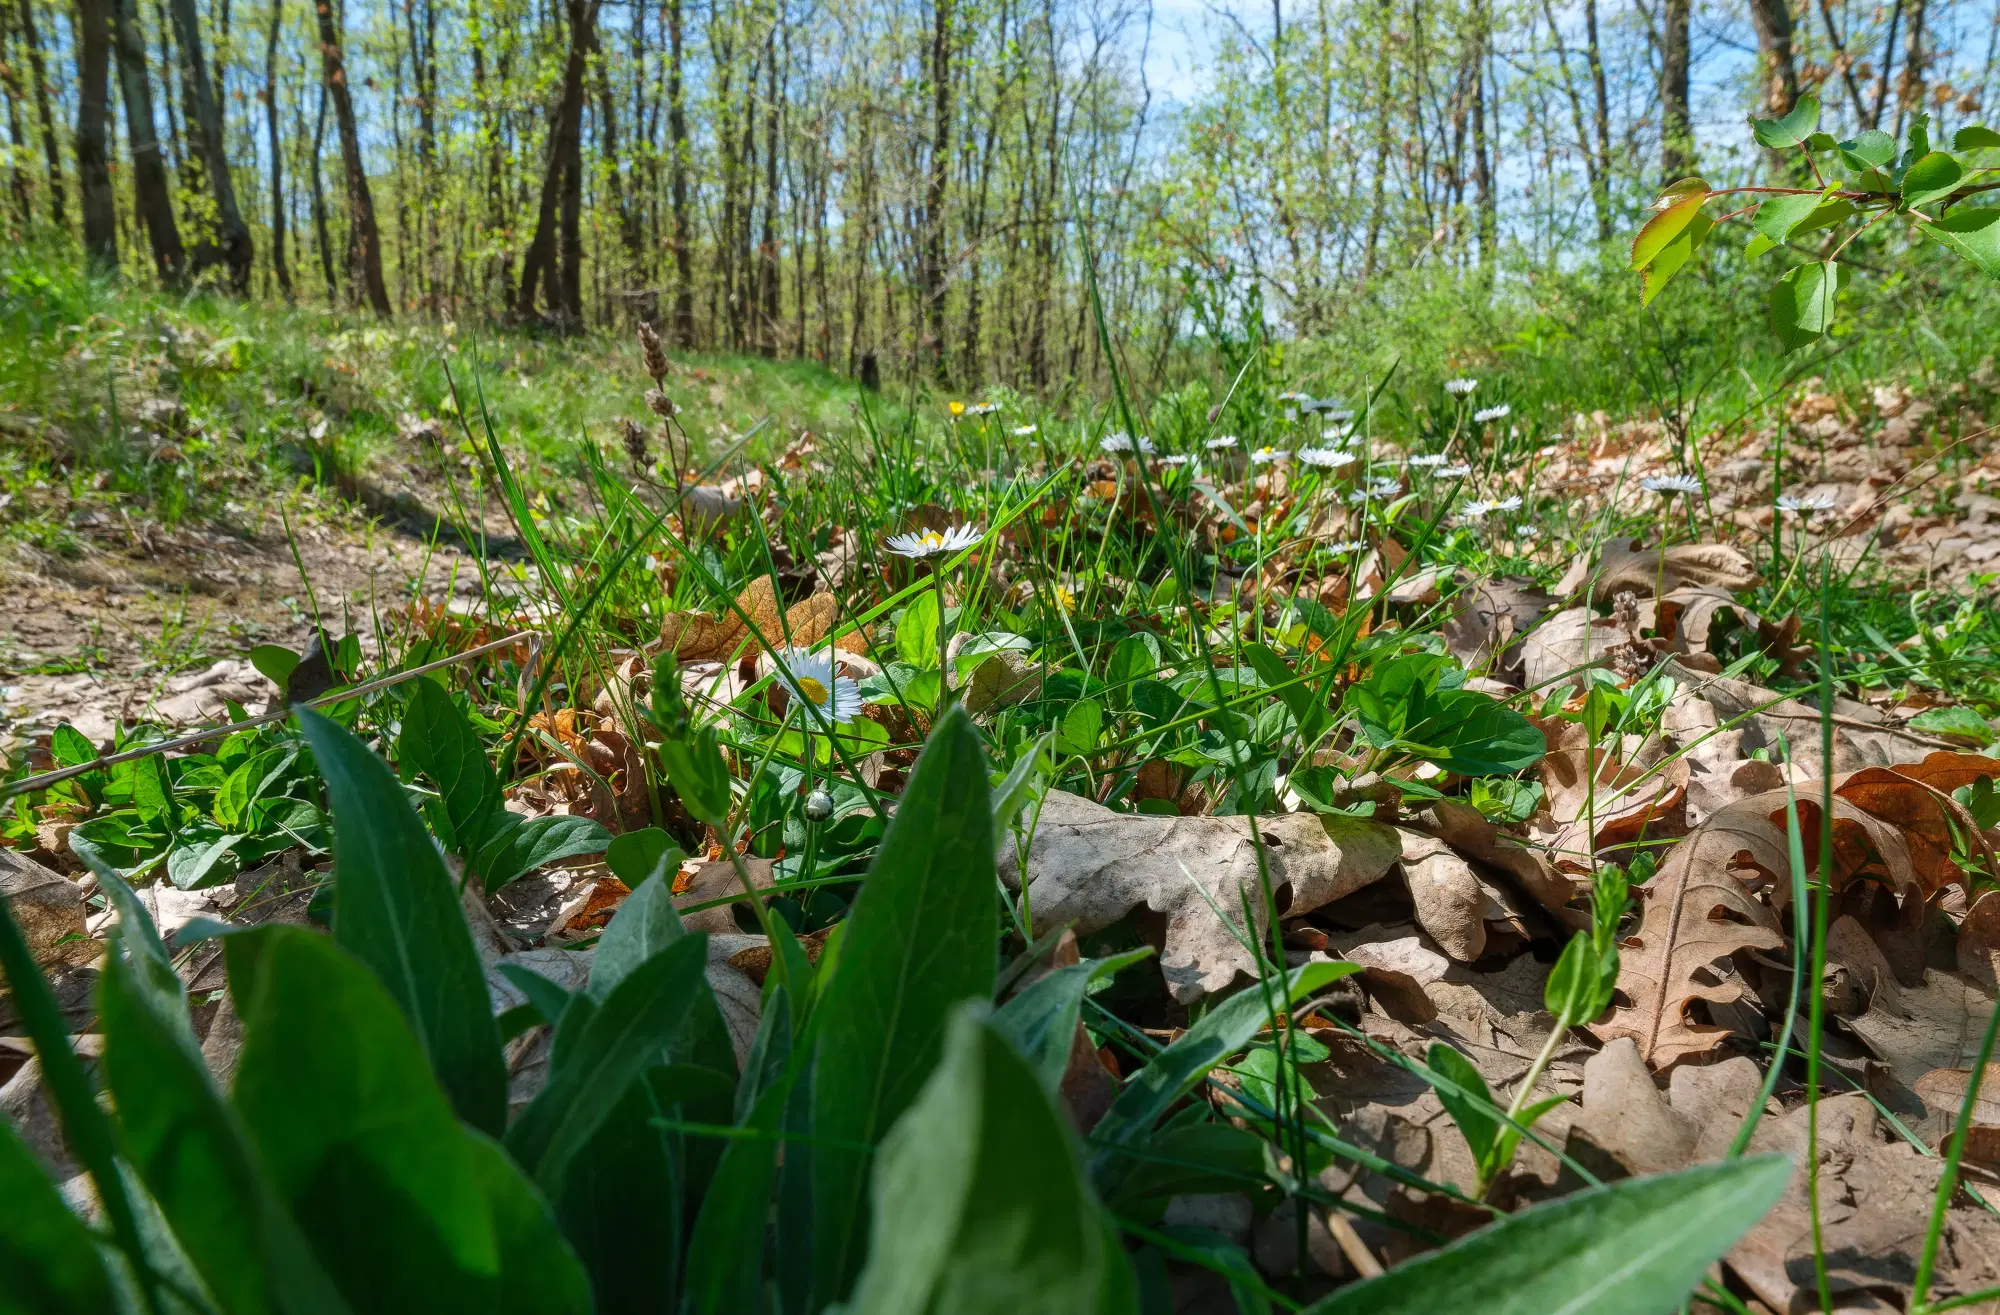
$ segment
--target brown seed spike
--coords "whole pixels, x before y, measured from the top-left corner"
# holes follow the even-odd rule
[[[638,325],[637,336],[641,346],[645,369],[656,385],[662,385],[669,365],[661,340],[651,324],[643,321]]]

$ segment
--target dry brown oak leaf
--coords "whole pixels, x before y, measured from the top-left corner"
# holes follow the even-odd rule
[[[1781,906],[1790,889],[1785,822],[1788,792],[1776,789],[1724,807],[1674,848],[1656,876],[1640,892],[1645,905],[1639,928],[1621,950],[1620,1002],[1591,1028],[1603,1040],[1630,1036],[1647,1063],[1656,1070],[1711,1056],[1731,1029],[1695,1021],[1688,1012],[1697,1001],[1728,1004],[1743,994],[1739,984],[1707,984],[1699,978],[1726,956],[1753,950],[1782,951],[1784,943],[1775,909],[1753,893],[1745,879],[1754,876]],[[1895,768],[1870,767],[1834,779],[1833,889],[1858,879],[1878,879],[1899,892],[1914,886],[1926,899],[1965,876],[1950,859],[1952,819],[1971,825],[1948,792],[1983,775],[2000,779],[2000,761],[1964,754],[1941,753]],[[1817,791],[1808,782],[1796,791],[1809,871],[1817,866]]]
[[[1185,1003],[1228,986],[1239,972],[1254,973],[1257,963],[1240,942],[1246,898],[1253,918],[1249,935],[1261,942],[1270,934],[1248,819],[1240,817],[1176,817],[1119,813],[1080,796],[1052,790],[1043,804],[1027,856],[1028,899],[1036,932],[1070,923],[1080,936],[1110,925],[1142,906],[1165,916],[1161,969],[1173,998]],[[1281,915],[1295,918],[1382,878],[1401,855],[1403,842],[1394,828],[1374,821],[1299,813],[1257,819],[1270,881]],[[1022,880],[1013,845],[1002,844],[999,862],[1001,879],[1017,890]]]
[[[753,641],[749,626],[754,623],[759,634],[772,645],[790,644],[808,648],[826,637],[835,626],[840,610],[835,595],[821,591],[781,611],[771,578],[762,575],[751,581],[736,599],[734,607],[719,613],[695,612],[670,613],[662,620],[662,645],[682,661],[730,659],[746,641]],[[836,648],[859,653],[865,648],[860,635],[851,633],[836,640]]]
[[[1636,539],[1623,546],[1608,546],[1598,561],[1587,551],[1575,560],[1554,591],[1567,598],[1589,585],[1591,602],[1608,602],[1620,592],[1631,592],[1641,597],[1653,598],[1656,588],[1669,595],[1680,589],[1701,588],[1735,591],[1753,586],[1759,577],[1750,558],[1737,548],[1719,543],[1677,545],[1658,550],[1641,550]]]

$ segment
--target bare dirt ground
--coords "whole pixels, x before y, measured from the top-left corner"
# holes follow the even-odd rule
[[[272,643],[300,650],[310,635],[315,608],[333,634],[350,627],[367,637],[373,618],[407,602],[418,589],[435,602],[476,582],[476,572],[462,555],[342,512],[309,513],[292,521],[297,554],[274,516],[255,533],[185,527],[169,531],[137,520],[95,526],[81,555],[66,559],[22,549],[0,560],[0,739],[15,744],[40,740],[64,720],[98,743],[139,719],[189,725],[227,718],[226,700],[261,706],[274,690],[243,658],[253,644]]]

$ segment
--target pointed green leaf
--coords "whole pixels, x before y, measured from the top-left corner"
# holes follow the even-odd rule
[[[600,1004],[629,973],[688,934],[673,903],[669,876],[660,873],[641,881],[619,907],[597,943],[585,992]]]
[[[1085,995],[1090,985],[1152,955],[1149,946],[1104,959],[1086,961],[1049,972],[1009,1000],[994,1016],[993,1023],[1034,1066],[1046,1089],[1054,1093],[1066,1070]]]
[[[1692,215],[1682,230],[1656,254],[1642,274],[1642,305],[1649,305],[1664,287],[1687,263],[1716,225],[1707,216],[1697,213]]]
[[[406,1014],[461,1119],[492,1135],[502,1130],[506,1119],[506,1073],[485,980],[459,898],[433,842],[390,769],[346,729],[303,707],[295,713],[325,780],[334,821],[335,939],[374,970]]]
[[[975,1001],[961,1006],[951,1024],[943,1059],[881,1146],[872,1190],[872,1248],[854,1291],[853,1310],[880,1313],[950,1312],[954,1315],[1048,1315],[1094,1309],[1106,1260],[1100,1210],[1089,1189],[1067,1119],[1055,1109],[1032,1069],[984,1018],[984,1006]]]
[[[1707,1269],[1766,1213],[1783,1192],[1792,1171],[1789,1158],[1773,1155],[1700,1165],[1675,1174],[1624,1180],[1522,1210],[1436,1251],[1426,1253],[1380,1276],[1347,1287],[1306,1309],[1305,1315],[1421,1315],[1464,1307],[1472,1293],[1481,1315],[1579,1315],[1616,1311],[1623,1315],[1664,1315],[1679,1308]]]
[[[1785,352],[1790,352],[1816,341],[1830,329],[1834,319],[1836,296],[1842,275],[1838,263],[1829,262],[1800,265],[1779,278],[1773,285],[1770,298],[1770,320]]]
[[[1483,1171],[1489,1162],[1503,1125],[1491,1107],[1493,1103],[1487,1084],[1475,1065],[1457,1050],[1442,1042],[1432,1042],[1427,1055],[1428,1067],[1449,1080],[1455,1086],[1438,1085],[1434,1089]]]
[[[90,1233],[68,1207],[8,1118],[0,1118],[0,1277],[0,1315],[110,1315],[116,1308],[109,1279]]]
[[[1985,125],[1968,125],[1957,130],[1953,140],[1953,150],[1960,151],[2000,148],[2000,133]]]
[[[1952,155],[1942,152],[1930,152],[1915,161],[1904,174],[1901,185],[1903,203],[1908,206],[1926,205],[1948,196],[1957,189],[1964,176],[1963,168]]]
[[[595,1009],[579,1010],[587,997],[574,1001],[565,1016],[548,1084],[509,1130],[504,1141],[509,1151],[546,1190],[560,1185],[569,1161],[595,1133],[643,1071],[663,1061],[665,1051],[692,1014],[697,991],[708,993],[704,978],[707,937],[688,934],[628,973]]]
[[[1921,228],[1925,235],[1969,261],[1990,277],[2000,278],[2000,207],[1967,207],[1958,208],[1938,219],[1923,222]]]
[[[1821,110],[1820,102],[1815,96],[1808,94],[1799,97],[1791,111],[1781,117],[1765,119],[1752,117],[1749,122],[1754,136],[1760,145],[1773,149],[1783,149],[1802,144],[1809,139],[1817,128]]]
[[[1890,134],[1877,130],[1867,130],[1853,138],[1838,143],[1838,148],[1844,161],[1849,168],[1859,171],[1884,168],[1896,158],[1896,141]]]
[[[954,707],[935,725],[846,924],[840,960],[817,1005],[820,1034],[814,1083],[815,1144],[811,1157],[815,1235],[813,1258],[816,1288],[822,1302],[844,1297],[864,1257],[869,1156],[849,1146],[874,1146],[915,1097],[941,1052],[950,1011],[961,999],[990,999],[995,983],[998,910],[986,761],[978,733],[961,707]]]
[[[1695,178],[1678,184],[1660,199],[1664,207],[1641,228],[1632,245],[1630,267],[1634,271],[1645,271],[1665,250],[1681,236],[1699,213],[1710,193],[1705,183]]]
[[[533,870],[562,859],[603,852],[613,839],[609,830],[592,818],[573,816],[526,818],[510,811],[498,810],[490,814],[471,862],[484,890],[491,893]]]
[[[432,679],[414,680],[396,746],[397,760],[424,773],[436,787],[449,833],[439,836],[446,846],[455,850],[469,848],[476,835],[475,823],[498,799],[498,784],[484,749],[466,717],[449,693]]]

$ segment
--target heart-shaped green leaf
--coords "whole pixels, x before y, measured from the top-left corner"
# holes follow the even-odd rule
[[[1780,117],[1767,119],[1751,118],[1749,122],[1755,137],[1759,144],[1772,149],[1783,149],[1802,144],[1813,134],[1818,125],[1821,109],[1820,102],[1814,95],[1800,96],[1790,112]]]
[[[1919,206],[1929,204],[1948,196],[1957,189],[1964,175],[1962,167],[1952,155],[1935,151],[1924,155],[1913,163],[1904,174],[1901,185],[1901,195],[1906,206]]]

